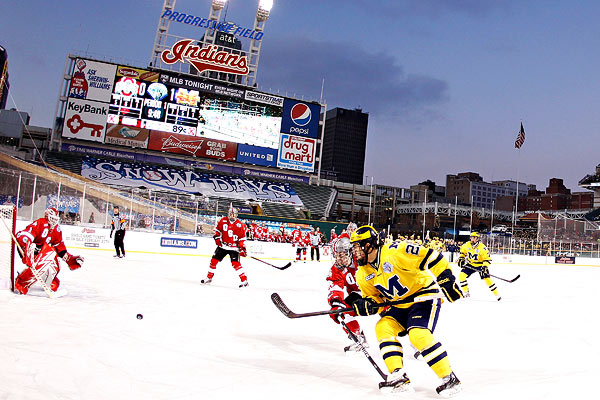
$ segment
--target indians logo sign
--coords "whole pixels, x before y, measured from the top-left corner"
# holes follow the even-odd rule
[[[192,44],[195,41],[191,39],[184,39],[175,43],[170,50],[164,50],[161,55],[162,62],[169,65],[179,62],[187,62],[194,66],[198,72],[209,71],[213,71],[229,73],[241,75],[247,75],[249,72],[247,57],[240,54],[235,54],[221,50],[215,45],[210,45],[206,47],[202,47]]]

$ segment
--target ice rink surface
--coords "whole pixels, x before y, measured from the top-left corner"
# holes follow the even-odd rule
[[[114,259],[109,251],[78,250],[86,259],[84,267],[74,272],[63,266],[59,276],[68,296],[50,300],[37,286],[26,296],[17,296],[4,289],[0,293],[0,399],[111,399],[330,399],[403,398],[399,395],[383,395],[377,388],[380,377],[362,353],[346,356],[342,348],[350,343],[340,327],[327,316],[289,320],[272,305],[270,294],[277,291],[293,312],[327,310],[327,275],[330,263],[298,263],[283,272],[247,258],[242,260],[251,286],[239,290],[239,280],[227,259],[220,263],[213,284],[205,287],[198,282],[206,275],[209,258],[128,253],[126,259]],[[511,284],[496,280],[503,299],[498,303],[476,274],[469,279],[472,297],[455,303],[444,302],[435,336],[445,346],[454,370],[465,388],[459,399],[541,399],[598,399],[596,379],[600,376],[600,325],[598,314],[600,267],[573,266],[495,265],[490,272],[508,278],[521,274],[521,279]],[[434,392],[439,380],[425,363],[407,356],[405,368],[416,391],[409,399],[441,398]],[[359,318],[370,344],[370,353],[385,372],[373,330],[378,316]]]

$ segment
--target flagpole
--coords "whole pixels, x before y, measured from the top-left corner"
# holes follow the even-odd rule
[[[513,215],[513,220],[512,235],[514,235],[514,226],[516,225],[518,208],[519,183],[520,173],[520,147],[518,150],[517,171],[516,191],[515,202],[515,211]]]
[[[516,188],[515,205],[513,213],[512,226],[511,231],[511,235],[514,236],[514,228],[516,224],[517,220],[518,206],[519,184],[520,162],[520,149],[524,142],[525,138],[525,134],[522,121],[521,120],[520,129],[517,138],[515,142],[515,147],[519,150],[517,164],[517,175]]]

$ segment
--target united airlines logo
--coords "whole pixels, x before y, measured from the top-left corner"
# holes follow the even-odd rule
[[[299,126],[304,126],[310,123],[311,119],[311,111],[307,104],[301,103],[297,103],[292,107],[290,112],[291,118],[294,123]]]

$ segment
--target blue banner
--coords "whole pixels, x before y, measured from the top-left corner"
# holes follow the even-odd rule
[[[319,105],[291,100],[286,98],[284,101],[281,126],[281,132],[286,133],[293,134],[304,137],[317,138],[318,134],[320,114],[321,107]]]
[[[275,167],[277,159],[277,150],[275,149],[256,146],[244,144],[238,144],[237,162],[249,163],[257,165]]]
[[[87,156],[83,159],[81,175],[85,177],[104,184],[167,190],[198,194],[209,198],[222,197],[246,200],[266,201],[303,206],[302,201],[290,184],[285,182],[277,182],[240,176],[231,176],[206,172],[198,172],[165,166],[151,166],[146,164],[98,159]]]

